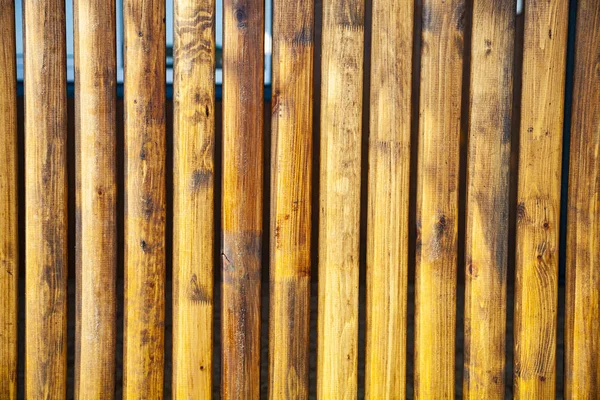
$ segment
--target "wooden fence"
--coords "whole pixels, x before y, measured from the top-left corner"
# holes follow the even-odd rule
[[[117,96],[115,0],[74,0],[75,74],[74,115],[69,115],[66,76],[64,0],[24,0],[25,77],[23,119],[18,108],[13,0],[0,1],[0,398],[60,399],[72,394],[79,399],[154,398],[199,399],[218,393],[225,399],[290,398],[454,398],[477,398],[590,399],[600,394],[600,1],[578,0],[570,23],[568,0],[526,1],[524,15],[517,21],[515,0],[384,0],[274,1],[272,101],[264,102],[264,4],[262,0],[224,0],[223,113],[215,92],[215,0],[174,0],[174,66],[172,118],[165,90],[165,3],[161,0],[124,0],[125,75],[122,126]],[[575,33],[573,89],[566,89],[569,22]],[[69,116],[75,123],[75,147],[70,158],[68,135]],[[268,373],[261,373],[262,345],[268,344]],[[69,289],[68,264],[75,264],[75,290]],[[311,303],[312,282],[318,285],[318,301]],[[559,274],[560,257],[565,257],[566,279]],[[71,320],[75,326],[74,346],[68,334]],[[261,331],[268,308],[268,336]],[[557,347],[564,347],[564,368]]]

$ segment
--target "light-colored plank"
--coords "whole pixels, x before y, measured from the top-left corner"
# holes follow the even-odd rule
[[[77,298],[78,316],[76,381],[77,397],[84,399],[111,399],[114,395],[116,335],[116,259],[117,253],[116,206],[116,54],[115,1],[76,0],[74,7],[77,21],[74,34],[76,38],[75,59],[77,66],[76,117],[77,153],[79,169],[77,191],[78,215]]]
[[[525,7],[524,26],[522,89],[517,210],[516,259],[514,345],[514,398],[555,398],[556,375],[556,340],[558,289],[558,254],[563,117],[568,7],[568,0],[551,0],[542,2],[528,2]]]
[[[221,394],[224,399],[258,399],[260,394],[260,346],[261,282],[263,230],[262,210],[263,202],[263,96],[264,2],[260,0],[224,0],[223,131],[222,242],[222,359]]]
[[[272,107],[271,211],[269,347],[269,398],[274,399],[308,399],[309,353],[311,253],[312,134],[314,6],[312,2],[283,0],[274,0],[273,90]]]
[[[475,0],[473,4],[470,77],[470,104],[467,179],[467,202],[465,252],[465,296],[464,399],[504,399],[505,375],[506,287],[508,254],[510,158],[513,87],[513,64],[516,1]]]
[[[423,0],[422,30],[419,133],[418,146],[417,217],[415,336],[415,359],[414,384],[415,398],[454,398],[454,386],[457,258],[458,201],[460,128],[465,8],[465,0]]]
[[[371,63],[369,165],[367,264],[367,312],[365,394],[368,399],[394,399],[406,397],[407,281],[408,267],[409,197],[410,192],[411,102],[414,2],[410,0],[374,0],[373,7]]]
[[[0,248],[0,398],[12,400],[16,399],[17,393],[18,290],[19,257],[18,230],[18,214],[17,139],[16,68],[15,45],[15,13],[13,0],[0,0],[0,7],[0,85]]]
[[[567,295],[565,341],[565,399],[591,399],[600,395],[600,343],[599,339],[600,325],[600,3],[596,0],[579,0],[577,14],[575,67],[571,134],[569,192],[569,204],[567,234]]]
[[[173,245],[173,378],[172,394],[174,399],[210,399],[212,394],[213,350],[213,274],[214,252],[214,194],[215,77],[215,0],[175,0],[174,5],[174,123],[173,138],[174,142]]]
[[[67,373],[67,168],[66,145],[67,133],[66,88],[65,6],[64,1],[50,0],[43,2],[24,0],[25,96],[25,186],[26,294],[25,301],[26,313],[25,394],[27,398],[47,398],[58,399],[66,397]]]
[[[361,164],[364,28],[364,0],[333,0],[323,5],[322,73],[321,98],[321,122],[319,254],[317,394],[319,398],[328,399],[338,398],[352,399],[357,397],[359,263]]]
[[[125,291],[124,359],[123,393],[125,398],[163,398],[164,338],[165,308],[164,304],[165,276],[165,161],[166,144],[165,132],[165,2],[158,0],[125,0],[124,5],[125,70]]]

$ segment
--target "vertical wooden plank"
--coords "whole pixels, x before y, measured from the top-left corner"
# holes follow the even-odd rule
[[[366,343],[366,397],[376,399],[406,398],[406,346],[407,324],[408,225],[410,168],[411,100],[413,27],[414,2],[403,0],[377,0],[373,2],[372,22],[370,138],[369,143],[369,180],[367,262],[367,314]]]
[[[125,0],[124,5],[125,71],[125,313],[124,346],[124,398],[163,398],[164,335],[165,235],[165,153],[166,149],[165,130],[165,5],[163,0]]]
[[[271,399],[291,398],[308,399],[310,310],[311,250],[312,132],[314,3],[302,1],[274,0],[273,57],[272,137],[271,212],[270,296],[269,351],[269,393]]]
[[[264,2],[260,0],[224,0],[223,121],[222,268],[223,279],[222,294],[222,393],[223,399],[260,398],[260,353],[261,273],[263,174],[263,101],[264,15]]]
[[[77,397],[87,399],[111,399],[114,395],[116,328],[116,157],[115,135],[116,123],[116,52],[115,1],[77,0],[74,8],[76,16],[75,33],[77,43],[75,58],[78,74],[76,125],[78,139],[78,203],[79,208],[78,261],[77,314],[78,318]]]
[[[25,68],[25,185],[26,201],[25,219],[26,261],[26,351],[25,358],[26,398],[62,398],[66,397],[67,299],[67,180],[66,147],[67,129],[66,94],[65,1],[51,0],[42,2],[26,0],[24,4]]]
[[[319,247],[318,343],[317,392],[319,398],[357,398],[359,260],[361,167],[362,99],[364,35],[364,0],[333,0],[323,5],[322,73],[321,102],[321,156]]]
[[[454,386],[457,258],[458,197],[460,126],[465,10],[465,0],[424,0],[422,15],[422,47],[421,54],[420,105],[417,199],[416,299],[415,316],[415,356],[414,389],[416,398],[454,398]]]
[[[506,283],[508,254],[509,194],[514,38],[516,6],[516,1],[474,0],[473,5],[470,77],[470,101],[467,185],[466,239],[465,253],[465,324],[464,399],[504,399],[506,307]]]
[[[14,0],[0,0],[0,7],[0,85],[0,248],[0,398],[15,400],[17,393],[17,368],[18,282],[19,256],[18,241],[18,214],[17,138],[16,67],[15,38],[15,21]]]
[[[554,398],[556,375],[556,341],[558,286],[558,254],[563,116],[568,7],[568,0],[550,0],[542,2],[528,2],[525,7],[523,67],[517,217],[515,303],[515,326],[514,394],[516,398]]]
[[[174,168],[173,221],[173,399],[211,398],[212,393],[213,321],[214,195],[215,73],[215,0],[175,0],[174,5]]]
[[[600,392],[600,343],[597,336],[600,331],[600,2],[593,0],[579,0],[576,37],[576,51],[571,135],[568,221],[567,234],[567,295],[565,341],[566,360],[565,365],[565,399],[595,398]]]

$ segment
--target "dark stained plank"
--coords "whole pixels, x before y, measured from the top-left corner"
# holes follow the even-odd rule
[[[260,339],[262,246],[263,164],[263,96],[264,2],[260,0],[224,0],[223,92],[223,165],[222,210],[222,359],[221,394],[224,399],[258,399],[260,394]]]
[[[577,16],[574,85],[571,133],[568,224],[567,229],[567,277],[565,351],[565,399],[595,398],[600,392],[600,344],[598,337],[600,330],[600,2],[593,0],[579,0]]]

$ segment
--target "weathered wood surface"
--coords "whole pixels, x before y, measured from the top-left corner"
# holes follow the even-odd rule
[[[125,72],[125,290],[124,364],[123,393],[126,398],[163,398],[164,338],[165,307],[164,303],[165,277],[165,170],[166,166],[165,111],[165,2],[157,0],[125,0],[124,6]]]
[[[463,56],[463,45],[465,21],[465,2],[461,0],[440,1],[425,0],[423,4],[420,93],[418,168],[416,219],[417,223],[415,309],[415,353],[414,392],[416,398],[454,398],[455,333],[456,316],[457,246],[460,126]]]
[[[15,13],[13,0],[1,0],[0,5],[0,82],[0,398],[14,400],[17,395],[18,294],[19,254],[18,231],[18,213],[17,137],[16,68],[15,45]]]
[[[467,180],[467,202],[465,250],[465,333],[463,389],[465,399],[504,399],[505,377],[506,292],[508,253],[509,206],[509,189],[512,115],[515,20],[516,6],[515,1],[473,0],[470,78],[470,102]]]
[[[213,306],[214,222],[214,157],[215,121],[215,1],[177,0],[174,4],[174,116],[173,138],[174,142],[173,245],[173,378],[172,394],[174,399],[212,398],[213,349]]]
[[[568,7],[568,0],[551,0],[542,2],[528,2],[525,7],[524,22],[524,40],[518,185],[517,216],[514,345],[514,398],[555,398],[556,375],[556,340],[558,293],[558,254],[563,117]]]
[[[283,0],[275,0],[274,4],[273,53],[272,144],[271,177],[271,225],[269,343],[269,398],[274,399],[308,399],[311,256],[311,222],[313,105],[313,58],[314,6],[312,2]]]
[[[406,365],[408,248],[409,216],[411,130],[411,102],[414,2],[402,0],[377,0],[373,2],[371,65],[369,163],[367,259],[367,300],[365,394],[367,398],[380,399],[406,398]]]
[[[578,5],[576,33],[575,67],[571,135],[568,220],[567,233],[567,289],[565,343],[565,399],[592,399],[600,394],[600,344],[598,337],[600,330],[600,2],[593,0],[579,0]]]
[[[67,182],[66,144],[67,134],[66,87],[65,5],[62,1],[52,0],[41,2],[26,0],[24,4],[25,96],[25,200],[26,290],[25,305],[26,309],[25,394],[27,398],[65,398],[67,382]]]
[[[222,209],[222,357],[221,394],[224,399],[258,399],[260,394],[260,347],[261,283],[263,228],[262,210],[263,204],[263,99],[264,2],[259,0],[224,0],[223,105],[223,164]]]
[[[319,234],[318,340],[317,393],[319,398],[357,398],[359,261],[362,114],[364,43],[364,0],[335,0],[323,4],[323,17],[321,106],[320,203]]]
[[[76,377],[77,397],[84,399],[113,399],[115,387],[116,311],[117,234],[116,219],[116,54],[115,1],[75,0],[75,41],[75,61],[77,65],[76,116],[77,153],[79,167],[77,191],[78,218],[77,295],[77,347]]]

